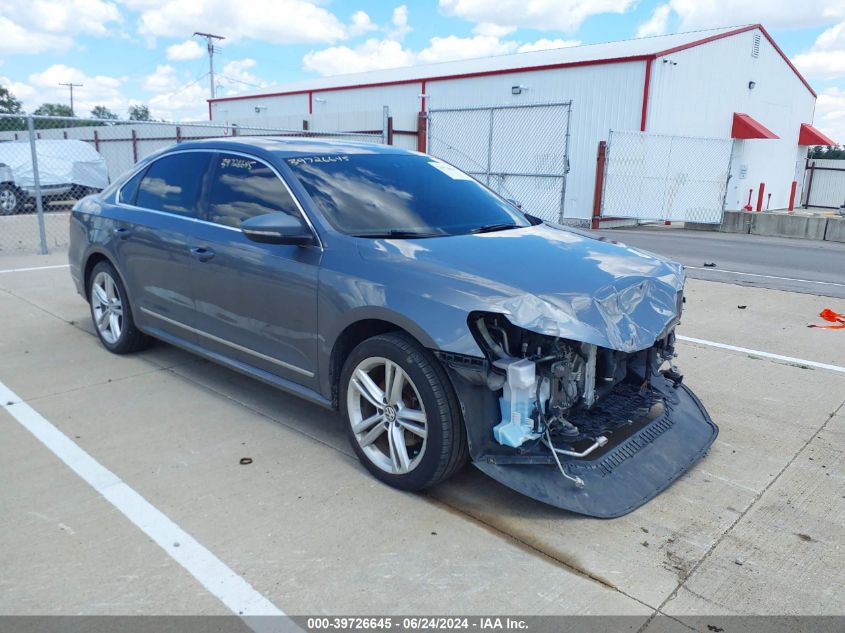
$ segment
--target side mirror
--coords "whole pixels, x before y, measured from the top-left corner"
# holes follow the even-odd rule
[[[292,216],[286,213],[278,212],[253,217],[241,222],[241,229],[244,235],[250,240],[263,243],[298,245],[310,245],[314,243],[314,236],[310,229],[300,218]]]

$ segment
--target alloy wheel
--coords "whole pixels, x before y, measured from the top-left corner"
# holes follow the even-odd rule
[[[11,189],[5,188],[0,190],[0,214],[10,214],[14,212],[18,205],[18,199],[16,193]]]
[[[425,409],[416,386],[408,375],[397,363],[382,357],[370,357],[358,364],[351,376],[347,389],[347,408],[354,437],[369,460],[385,472],[395,475],[407,474],[417,467],[425,452],[428,427]]]
[[[96,326],[103,340],[110,345],[116,344],[120,338],[123,328],[123,305],[116,282],[107,272],[101,271],[94,277],[91,294],[92,310]]]

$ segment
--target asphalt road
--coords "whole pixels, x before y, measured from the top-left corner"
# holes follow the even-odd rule
[[[607,229],[599,232],[608,238],[669,257],[684,264],[689,277],[754,287],[768,288],[840,298],[845,298],[845,243],[693,231],[666,228]],[[711,269],[704,264],[716,264]]]

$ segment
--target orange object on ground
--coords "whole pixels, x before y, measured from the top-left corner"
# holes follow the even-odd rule
[[[807,326],[812,328],[833,329],[845,329],[845,315],[837,313],[827,308],[826,308],[820,312],[819,316],[825,320],[834,323],[834,325],[813,325]]]

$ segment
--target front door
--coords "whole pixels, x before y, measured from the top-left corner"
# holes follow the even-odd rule
[[[250,366],[316,389],[317,360],[316,306],[319,266],[322,252],[319,246],[299,246],[257,243],[246,238],[240,229],[240,223],[248,218],[269,213],[286,212],[297,216],[301,213],[288,188],[273,169],[261,160],[248,156],[221,152],[213,157],[205,211],[205,221],[198,223],[197,238],[191,246],[199,255],[192,261],[192,276],[197,315],[196,325],[201,345],[214,352]]]

